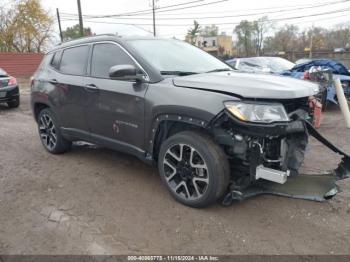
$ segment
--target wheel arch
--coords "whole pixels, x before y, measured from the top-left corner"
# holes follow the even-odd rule
[[[148,152],[153,156],[153,160],[157,163],[158,153],[161,145],[163,141],[164,141],[171,136],[177,133],[187,130],[197,130],[203,132],[208,133],[209,126],[209,122],[201,119],[180,115],[167,114],[163,114],[158,116],[154,121],[152,126],[151,133],[148,140],[149,144],[148,148]]]
[[[42,102],[37,102],[33,104],[33,112],[35,120],[37,121],[39,114],[43,109],[49,108],[51,107],[47,104]]]

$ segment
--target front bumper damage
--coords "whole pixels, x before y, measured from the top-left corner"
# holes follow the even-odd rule
[[[223,145],[227,153],[233,157],[230,160],[232,173],[230,186],[223,200],[223,205],[229,205],[234,201],[240,201],[255,196],[263,194],[271,194],[295,198],[319,201],[323,201],[331,197],[337,193],[338,189],[335,183],[338,180],[350,177],[350,156],[344,152],[333,144],[317,131],[308,120],[307,114],[302,110],[298,110],[291,115],[292,122],[286,123],[279,123],[267,125],[260,125],[241,122],[225,113],[216,120],[213,127],[214,134],[218,142]],[[303,162],[309,136],[312,136],[335,153],[343,157],[338,167],[334,170],[325,174],[299,174],[298,171]]]

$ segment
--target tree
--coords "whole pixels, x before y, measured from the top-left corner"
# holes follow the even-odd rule
[[[201,29],[200,25],[199,24],[196,20],[192,21],[194,22],[193,28],[190,28],[187,33],[188,38],[189,36],[190,42],[192,45],[193,43],[194,45],[195,39],[198,35]]]
[[[237,45],[239,49],[243,49],[245,56],[249,56],[253,54],[253,47],[252,49],[253,43],[254,27],[253,23],[246,20],[242,20],[239,25],[236,26],[234,31],[237,35]]]
[[[14,3],[12,7],[9,10],[1,9],[0,18],[1,21],[0,26],[0,41],[7,51],[11,51],[14,50],[18,52],[43,52],[51,40],[53,33],[53,20],[48,11],[43,8],[39,0],[21,0]]]
[[[264,40],[264,39],[269,30],[273,29],[272,28],[272,23],[269,21],[267,16],[263,16],[265,17],[260,18],[256,21],[253,22],[254,37],[255,47],[255,52],[257,56],[261,56]]]
[[[329,30],[326,32],[325,41],[325,45],[327,49],[342,48],[346,48],[350,47],[350,25],[349,23],[347,24],[339,24],[335,26],[333,30]]]
[[[71,27],[68,27],[62,32],[64,41],[65,40],[70,40],[75,39],[81,37],[80,34],[79,24],[77,24]],[[84,36],[91,36],[92,34],[91,28],[87,27],[86,29],[85,26],[83,30]]]
[[[265,39],[264,44],[265,48],[264,49],[271,52],[276,51],[274,52],[282,51],[286,52],[289,51],[293,51],[297,49],[298,41],[298,34],[299,30],[297,26],[293,25],[290,25],[286,24],[276,32],[275,32],[274,36],[269,37]]]
[[[201,36],[217,36],[219,31],[219,30],[218,26],[214,25],[209,25],[211,26],[205,26],[204,29],[201,30],[200,33]]]

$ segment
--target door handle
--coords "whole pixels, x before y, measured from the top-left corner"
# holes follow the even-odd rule
[[[56,79],[52,79],[48,81],[52,84],[58,84],[58,81]]]
[[[96,91],[98,90],[98,87],[94,84],[89,84],[85,85],[85,87],[87,90]]]

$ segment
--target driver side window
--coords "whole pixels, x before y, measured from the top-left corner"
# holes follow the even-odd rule
[[[123,65],[127,64],[136,66],[135,62],[131,59],[129,55],[124,52],[120,47],[114,44],[106,43],[102,43],[100,44],[95,44],[93,48],[92,58],[91,63],[91,76],[99,78],[109,78],[109,70],[112,66],[119,65]]]

